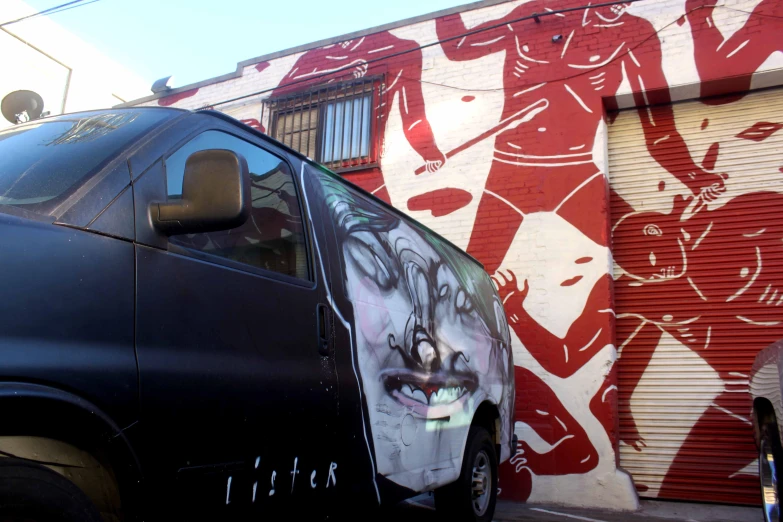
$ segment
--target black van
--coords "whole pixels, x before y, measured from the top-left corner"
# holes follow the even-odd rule
[[[150,108],[131,108],[78,113],[38,120],[0,131],[0,499],[0,519],[73,521],[186,520],[208,515],[213,520],[256,518],[283,510],[289,516],[319,516],[392,503],[420,492],[435,491],[436,507],[458,520],[491,520],[495,505],[499,463],[512,455],[514,392],[512,352],[502,304],[483,266],[443,238],[331,172],[259,132],[217,112]]]

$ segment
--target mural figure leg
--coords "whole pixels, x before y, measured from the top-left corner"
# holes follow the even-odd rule
[[[486,272],[493,274],[501,264],[524,218],[520,212],[509,204],[509,198],[515,198],[520,193],[529,192],[522,187],[524,183],[524,170],[495,161],[492,165],[485,190],[479,203],[477,214],[470,241],[466,250],[484,264]]]
[[[744,415],[737,414],[720,405],[737,405],[738,394],[724,391],[702,415],[693,427],[681,446],[662,483],[659,494],[660,498],[681,498],[684,487],[692,491],[695,486],[704,488],[704,500],[716,498],[716,488],[710,484],[710,478],[702,473],[703,462],[709,458],[711,470],[720,469],[720,475],[714,479],[725,485],[726,479],[755,483],[758,479],[752,473],[744,470],[753,463],[753,457],[749,459],[745,456],[756,454],[753,440],[752,425]],[[703,451],[705,447],[715,447],[714,452],[707,454]],[[681,484],[682,477],[692,477],[687,484]],[[724,437],[730,437],[730,444],[723,442]],[[676,482],[669,477],[679,477],[681,482]],[[754,487],[751,483],[737,487]],[[743,402],[747,402],[747,398],[743,397]]]
[[[542,379],[527,368],[516,366],[515,370],[516,390],[516,421],[517,431],[522,431],[517,448],[517,453],[511,460],[501,477],[506,476],[505,484],[514,484],[513,488],[508,488],[505,495],[516,500],[526,500],[530,494],[531,484],[531,473],[538,475],[553,475],[582,474],[594,469],[598,462],[598,454],[581,425],[574,419],[549,386]]]
[[[615,362],[609,373],[606,377],[602,385],[591,400],[590,405],[590,410],[603,426],[614,448],[617,444],[617,436],[619,429],[617,413],[618,396],[617,379],[617,362]]]

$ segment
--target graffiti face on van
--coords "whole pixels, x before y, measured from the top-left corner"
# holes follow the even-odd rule
[[[437,431],[467,423],[481,402],[488,399],[501,407],[504,423],[511,413],[502,410],[510,381],[510,354],[504,312],[490,280],[481,267],[455,248],[425,229],[415,227],[388,210],[335,184],[325,181],[328,205],[333,216],[342,256],[346,293],[353,305],[356,355],[377,449],[388,442],[391,460],[406,461],[406,455],[393,455],[394,447],[416,445],[424,451],[439,452],[427,438],[436,436]],[[408,421],[416,440],[408,440],[400,427],[407,415],[413,416]],[[449,444],[442,444],[444,453],[450,454]],[[423,423],[437,422],[419,430]]]
[[[357,347],[366,366],[378,364],[376,384],[399,403],[418,416],[432,419],[448,417],[463,409],[466,401],[478,389],[481,373],[488,372],[493,341],[489,327],[474,305],[472,297],[454,272],[420,234],[405,223],[397,222],[387,231],[360,231],[348,234],[343,243],[349,297],[354,301],[368,306],[356,306]]]

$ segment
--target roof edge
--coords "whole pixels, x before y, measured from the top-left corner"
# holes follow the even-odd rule
[[[245,67],[261,62],[283,57],[351,39],[367,36],[378,32],[391,30],[445,16],[510,2],[511,0],[479,0],[470,3],[425,14],[357,31],[336,36],[274,52],[238,62],[237,66],[235,71],[172,89],[164,91],[116,105],[115,107],[125,107],[148,102],[182,92],[241,77]]]

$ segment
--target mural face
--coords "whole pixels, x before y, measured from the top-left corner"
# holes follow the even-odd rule
[[[341,247],[347,293],[354,307],[356,355],[366,397],[379,472],[408,487],[422,487],[422,473],[410,473],[440,463],[459,463],[468,426],[478,405],[486,399],[498,405],[502,413],[503,443],[507,446],[511,419],[510,350],[503,308],[489,280],[480,267],[439,239],[407,223],[324,175],[322,183]]]

